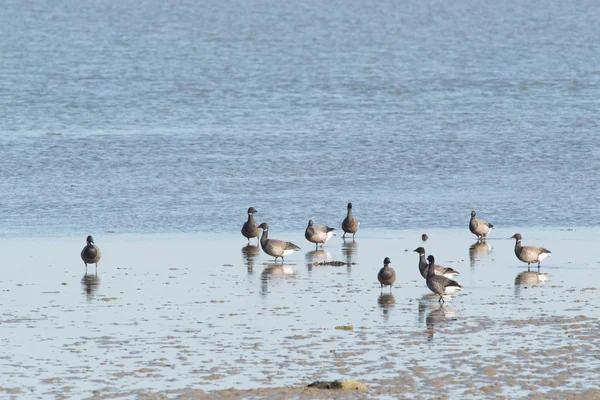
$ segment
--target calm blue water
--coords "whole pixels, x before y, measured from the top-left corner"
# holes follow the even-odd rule
[[[482,2],[473,0],[421,2],[306,1],[287,4],[276,1],[165,2],[161,1],[22,1],[7,0],[0,15],[0,236],[43,235],[107,232],[149,233],[239,230],[250,205],[259,209],[258,220],[269,222],[273,231],[303,229],[310,217],[320,224],[341,225],[347,201],[352,201],[362,229],[466,227],[471,209],[497,226],[599,226],[600,88],[600,3],[591,1]]]

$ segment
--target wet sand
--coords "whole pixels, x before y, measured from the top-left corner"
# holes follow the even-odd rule
[[[369,392],[341,394],[340,398],[395,398],[399,397],[480,398],[504,397],[563,398],[571,393],[592,399],[598,396],[600,361],[597,354],[599,325],[597,304],[600,263],[593,255],[598,229],[552,229],[536,230],[515,228],[495,230],[486,243],[478,243],[466,230],[388,231],[360,231],[355,241],[335,237],[320,251],[305,240],[302,232],[272,233],[273,237],[295,241],[303,250],[287,257],[283,268],[239,235],[124,235],[93,233],[103,255],[96,276],[94,265],[86,271],[78,255],[86,237],[0,239],[2,259],[0,328],[3,352],[0,358],[0,398],[330,398],[332,394],[303,387],[318,379],[355,379],[369,386]],[[443,265],[458,269],[464,290],[441,305],[430,294],[417,269],[418,255],[411,250],[422,245]],[[542,263],[541,276],[515,259],[513,233],[523,234],[523,244],[544,246],[554,253]],[[397,274],[397,286],[381,291],[376,276],[385,256],[390,257]],[[341,266],[318,266],[318,262],[343,261]],[[334,329],[352,324],[353,330]],[[421,242],[424,231],[431,239]]]

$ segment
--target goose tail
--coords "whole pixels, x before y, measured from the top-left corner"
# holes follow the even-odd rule
[[[285,250],[300,251],[301,249],[301,248],[294,244],[290,242],[288,242],[285,248]]]

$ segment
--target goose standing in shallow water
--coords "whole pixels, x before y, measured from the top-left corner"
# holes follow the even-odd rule
[[[493,229],[493,225],[483,220],[475,219],[476,213],[475,211],[472,211],[469,226],[470,231],[480,239],[485,239],[490,231]]]
[[[260,232],[256,223],[252,215],[257,212],[254,207],[250,207],[247,212],[248,214],[248,219],[243,225],[241,231],[242,235],[247,238],[249,243],[251,238],[258,237]]]
[[[515,254],[520,261],[527,263],[528,266],[528,270],[530,270],[530,264],[537,262],[538,266],[538,271],[539,273],[540,265],[541,261],[551,255],[551,251],[547,249],[541,247],[527,246],[522,246],[521,243],[522,237],[520,233],[517,233],[510,237],[516,239],[514,251],[515,251]]]
[[[462,286],[455,281],[448,278],[442,275],[435,275],[434,270],[435,259],[431,254],[427,258],[429,265],[426,282],[429,289],[434,293],[439,296],[438,302],[444,302],[443,295],[452,294],[458,290],[462,290]]]
[[[384,260],[384,267],[380,269],[377,278],[381,285],[381,290],[385,286],[390,286],[390,294],[393,285],[396,279],[395,270],[390,266],[391,262],[387,256]]]
[[[346,233],[352,233],[354,237],[359,228],[360,223],[357,219],[352,216],[352,203],[348,203],[347,208],[347,214],[346,218],[342,221],[342,228],[344,232],[342,238],[345,238]]]
[[[261,246],[264,252],[271,256],[275,257],[275,263],[280,256],[282,259],[282,264],[284,261],[284,257],[296,251],[300,251],[301,249],[293,243],[275,239],[268,239],[268,223],[261,223],[259,226],[263,231],[260,241]]]
[[[427,275],[429,266],[426,260],[425,255],[425,250],[423,247],[419,247],[412,251],[419,253],[419,270],[423,278],[427,279]],[[451,268],[447,268],[436,264],[434,264],[434,273],[437,275],[442,275],[448,278],[452,278],[460,274],[459,272]]]
[[[308,225],[305,231],[305,237],[308,241],[316,244],[316,249],[318,249],[318,245],[321,244],[321,247],[333,236],[336,234],[332,232],[336,229],[327,226],[323,226],[313,225],[313,221],[309,219]]]
[[[86,239],[87,244],[81,252],[81,257],[86,267],[87,272],[87,264],[95,264],[97,269],[97,265],[101,258],[102,254],[99,248],[95,245],[93,237],[90,234]]]

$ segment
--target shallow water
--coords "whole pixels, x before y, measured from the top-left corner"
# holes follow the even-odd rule
[[[461,0],[450,3],[412,1],[371,4],[363,2],[221,2],[97,1],[84,7],[72,0],[6,1],[0,14],[0,265],[0,344],[0,398],[127,398],[225,395],[222,389],[301,387],[316,379],[351,377],[369,384],[371,397],[427,396],[476,397],[566,394],[596,388],[598,312],[595,306],[599,263],[590,256],[600,226],[598,125],[600,8],[593,2],[532,1],[524,5]],[[423,231],[432,238],[424,245],[441,263],[459,270],[465,290],[440,307],[418,274],[416,252]],[[257,221],[269,223],[273,237],[295,240],[303,249],[278,267],[256,247],[247,247],[239,232],[249,205],[258,208]],[[339,228],[350,200],[362,226],[356,241],[335,238],[321,251],[306,243],[302,234],[308,219]],[[527,273],[513,255],[511,234],[521,231],[525,244],[543,245],[554,252],[539,274]],[[88,234],[93,234],[104,254],[96,276],[93,265],[86,275],[78,255]],[[497,227],[486,244],[476,243],[466,229],[471,209]],[[378,288],[375,275],[388,255],[400,279],[390,295]],[[342,260],[341,266],[313,265]]]
[[[288,257],[283,267],[245,243],[241,235],[107,235],[96,239],[104,254],[96,275],[92,265],[86,275],[78,253],[82,238],[0,239],[0,249],[6,264],[0,283],[2,359],[3,390],[12,390],[17,398],[42,398],[62,395],[75,398],[90,396],[120,397],[137,390],[163,393],[172,389],[171,397],[192,389],[213,390],[299,386],[324,378],[355,378],[371,386],[374,394],[390,395],[389,387],[404,395],[485,397],[491,393],[510,396],[597,387],[596,374],[600,365],[593,350],[598,344],[597,282],[600,264],[585,255],[598,233],[597,229],[558,230],[520,229],[525,244],[543,245],[554,252],[542,265],[545,283],[517,283],[527,269],[513,254],[514,241],[506,239],[517,229],[494,231],[486,244],[471,250],[476,242],[467,230],[427,230],[430,238],[424,245],[440,264],[453,267],[461,273],[458,280],[466,289],[441,306],[433,299],[418,272],[418,255],[411,250],[421,245],[421,231],[368,231],[351,241],[335,237],[319,252],[298,233],[272,232],[273,237],[295,241],[303,250]],[[381,291],[375,278],[385,256],[390,257],[398,277],[397,287]],[[350,261],[356,264],[337,266],[313,265],[325,261]],[[336,326],[353,325],[353,331],[337,330]],[[445,385],[436,384],[438,377],[448,380]]]

